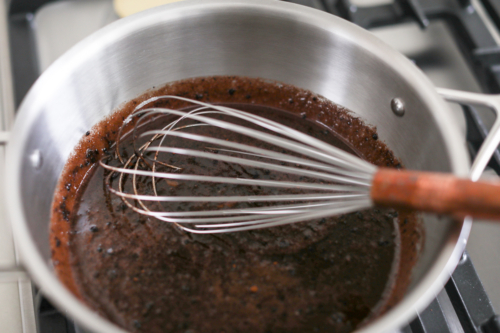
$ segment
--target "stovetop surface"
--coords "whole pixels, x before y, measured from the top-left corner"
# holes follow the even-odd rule
[[[64,52],[81,39],[116,19],[111,0],[94,0],[62,1],[50,3],[35,11],[32,9],[45,0],[38,0],[30,2],[12,0],[10,19],[11,54],[16,55],[13,64],[16,91],[15,102],[18,104],[37,76]],[[402,330],[406,332],[472,332],[476,321],[481,321],[493,313],[493,308],[500,309],[500,289],[498,285],[500,274],[500,261],[496,258],[500,250],[500,227],[496,224],[478,222],[474,224],[467,248],[470,255],[456,270],[457,278],[452,280],[426,311],[419,314],[419,319]],[[445,19],[429,20],[427,28],[422,29],[417,20],[402,20],[395,25],[385,26],[379,24],[371,30],[374,34],[413,60],[426,74],[436,86],[478,92],[485,91],[483,82],[478,79],[454,38],[454,33]],[[47,302],[40,299],[40,323],[47,325],[41,332],[73,332],[74,326],[50,306]],[[490,26],[500,25],[500,0],[481,0],[482,6],[478,1],[456,0],[447,0],[451,3],[457,2],[481,8],[491,16]],[[299,3],[323,10],[332,11],[338,10],[337,4],[346,0],[296,0],[291,2]],[[472,288],[481,294],[482,285],[471,285],[476,283],[475,272],[471,265],[471,258],[493,306],[487,307],[488,296],[475,294],[469,295],[467,290]],[[3,330],[2,319],[8,320],[21,315],[17,314],[10,317],[0,310],[0,332],[23,332],[16,323]],[[350,2],[358,7],[391,4],[390,0],[354,0]],[[456,105],[450,105],[455,111],[465,137],[467,128],[462,108]],[[489,110],[478,109],[476,110],[486,127],[490,126],[494,118]],[[0,242],[0,263],[2,263],[2,254],[13,250],[7,243]],[[461,306],[460,300],[464,298],[470,298],[469,305]],[[6,226],[0,222],[0,234],[4,233]],[[495,173],[490,170],[487,174],[496,178]],[[36,6],[29,10],[28,15],[26,10],[30,6]],[[444,311],[447,315],[436,315]],[[421,0],[422,4],[430,1]],[[464,291],[464,297],[459,291]],[[0,145],[0,159],[2,153]],[[482,302],[477,300],[482,297]]]

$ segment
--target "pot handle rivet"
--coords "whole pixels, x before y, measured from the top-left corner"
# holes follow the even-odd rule
[[[405,105],[402,99],[398,98],[393,98],[391,101],[391,108],[394,113],[395,114],[400,117],[401,117],[404,115],[405,111]]]
[[[37,169],[36,170],[40,169],[43,163],[43,159],[40,150],[37,149],[32,152],[32,153],[29,157],[29,159],[33,168]]]

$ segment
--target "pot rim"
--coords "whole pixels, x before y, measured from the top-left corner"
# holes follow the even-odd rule
[[[346,39],[355,40],[357,45],[378,56],[390,57],[393,69],[420,89],[421,93],[426,95],[433,110],[440,110],[433,114],[449,153],[453,172],[460,176],[466,176],[469,171],[469,157],[459,144],[464,140],[460,134],[452,119],[452,112],[426,76],[412,63],[401,54],[375,37],[369,32],[351,23],[327,13],[299,5],[279,1],[259,0],[186,0],[141,12],[113,23],[86,38],[67,52],[45,71],[30,90],[20,106],[6,155],[6,190],[9,215],[21,262],[44,294],[61,309],[63,309],[82,326],[93,331],[124,333],[123,329],[100,316],[75,297],[58,279],[40,254],[31,235],[23,210],[23,203],[19,184],[21,177],[21,167],[24,158],[22,149],[25,145],[29,129],[36,119],[36,115],[32,110],[42,104],[52,95],[51,90],[58,88],[52,83],[71,75],[72,70],[98,50],[109,45],[133,32],[169,18],[174,18],[194,10],[198,12],[209,9],[234,8],[260,10],[270,14],[292,18],[328,31],[332,31]],[[466,219],[462,225],[456,224],[456,233],[448,239],[437,259],[422,281],[400,302],[389,312],[358,330],[364,332],[385,332],[397,329],[407,324],[435,298],[449,278],[457,265],[465,248],[471,227],[472,219]]]

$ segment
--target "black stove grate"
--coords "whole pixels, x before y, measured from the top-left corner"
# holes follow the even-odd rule
[[[471,0],[395,0],[394,3],[368,7],[357,7],[349,0],[289,0],[292,2],[320,9],[349,20],[367,29],[410,21],[416,21],[424,30],[433,19],[444,20],[448,23],[465,58],[485,92],[500,93],[500,50],[487,26],[481,17],[471,5]],[[442,292],[425,310],[418,314],[416,319],[400,331],[406,333],[453,333],[457,332],[472,333],[500,333],[500,318],[496,316],[469,256],[465,252],[461,261]],[[16,99],[17,106],[37,76],[36,61],[30,24],[34,12],[42,5],[53,0],[11,0],[9,19],[11,48]],[[75,333],[79,331],[72,321],[65,317],[45,299],[37,296],[36,309],[40,333]],[[473,158],[488,132],[476,110],[468,106],[463,106],[467,124],[467,140]],[[494,23],[500,31],[500,0],[480,0]],[[498,150],[488,165],[500,175],[500,153]]]
[[[496,333],[500,332],[499,317],[495,315],[493,308],[483,287],[471,261],[466,251],[459,264],[445,287],[445,291],[449,297],[455,311],[465,333],[479,332],[481,330],[485,333]],[[431,331],[422,331],[425,332],[433,332]]]
[[[446,21],[452,29],[456,41],[485,92],[494,93],[500,93],[500,50],[491,31],[480,14],[473,7],[470,0],[395,0],[394,3],[388,4],[364,7],[358,7],[349,0],[289,0],[292,2],[318,8],[344,18],[366,29],[396,24],[408,21],[416,21],[424,30],[429,24],[430,20],[438,19]],[[500,0],[480,0],[494,22],[500,27]]]
[[[500,1],[496,0],[482,0],[482,2],[490,17],[491,17],[495,24],[498,30],[499,29],[500,31]]]

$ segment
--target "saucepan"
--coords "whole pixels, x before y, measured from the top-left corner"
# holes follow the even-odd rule
[[[376,126],[379,135],[409,169],[451,172],[459,176],[478,179],[500,140],[500,121],[496,122],[471,169],[465,140],[445,99],[461,103],[488,105],[497,112],[500,108],[500,97],[437,89],[411,61],[363,29],[332,15],[299,5],[269,0],[190,0],[155,8],[118,21],[88,37],[55,62],[35,83],[20,106],[7,148],[5,189],[8,208],[22,266],[45,295],[86,329],[97,332],[124,332],[120,328],[100,316],[72,295],[56,277],[50,265],[49,226],[52,197],[58,178],[69,155],[86,131],[125,102],[156,86],[191,77],[226,75],[257,77],[288,83],[317,93],[351,110],[368,124]],[[440,291],[459,261],[465,248],[471,225],[470,218],[460,222],[429,215],[423,220],[427,236],[419,260],[412,273],[412,282],[403,299],[387,313],[362,328],[363,332],[389,332],[409,323],[419,310],[423,310]]]

